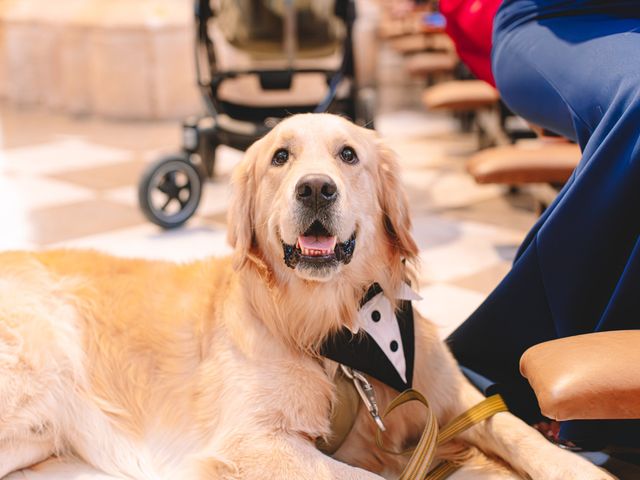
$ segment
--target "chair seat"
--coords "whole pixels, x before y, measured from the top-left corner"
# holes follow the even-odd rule
[[[420,52],[427,50],[448,51],[454,51],[455,49],[450,38],[446,34],[434,33],[430,34],[419,33],[415,34],[406,35],[390,40],[390,45],[397,51],[402,54],[410,54]]]
[[[527,378],[536,395],[543,414],[548,417],[557,420],[590,419],[640,419],[640,372],[638,368],[640,361],[640,330],[600,332],[564,338],[538,344],[525,351],[520,362],[521,374]]]
[[[514,145],[502,146],[483,150],[473,155],[467,164],[467,170],[478,183],[500,183],[512,185],[539,183],[561,184],[566,182],[577,165],[581,157],[581,151],[577,145],[567,142],[548,142],[535,140],[520,142]]]
[[[472,110],[489,107],[496,104],[499,99],[499,95],[496,89],[484,81],[478,80],[467,80],[463,81],[449,81],[435,85],[426,89],[423,94],[422,99],[427,108],[431,110]]]
[[[457,64],[458,60],[457,56],[453,53],[437,52],[423,52],[408,57],[406,61],[406,69],[409,74],[413,76],[427,76],[435,73],[452,72]]]
[[[431,43],[427,36],[420,33],[412,34],[401,36],[390,41],[391,46],[397,51],[404,54],[417,52],[425,50],[430,47]]]
[[[315,105],[322,101],[328,89],[325,75],[312,73],[310,74],[298,74],[293,76],[291,88],[283,90],[262,90],[257,75],[247,75],[227,80],[221,84],[218,93],[220,100],[240,105],[245,105],[257,107],[266,107],[296,105]]]
[[[391,39],[414,34],[420,30],[420,23],[410,18],[397,19],[393,18],[384,18],[379,22],[378,29],[379,38],[387,39]]]

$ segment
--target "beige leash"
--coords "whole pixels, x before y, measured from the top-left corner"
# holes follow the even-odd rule
[[[378,447],[387,452],[395,454],[406,455],[411,454],[411,458],[400,476],[398,480],[440,480],[446,478],[459,467],[451,462],[443,462],[432,469],[432,465],[437,447],[449,441],[460,433],[500,412],[509,411],[500,395],[494,395],[486,399],[455,418],[440,431],[434,414],[425,397],[415,390],[409,389],[402,393],[391,402],[382,415],[382,420],[396,408],[405,403],[412,401],[417,401],[423,404],[427,409],[427,422],[417,446],[413,449],[396,452],[388,449],[383,445],[381,429],[376,430],[376,443]]]
[[[332,413],[332,437],[326,441],[319,438],[316,443],[317,447],[326,454],[333,454],[340,447],[353,426],[360,404],[364,404],[377,427],[375,438],[378,448],[388,453],[400,455],[412,455],[398,480],[444,480],[460,467],[452,462],[445,461],[433,466],[436,448],[446,443],[460,433],[500,412],[509,411],[500,394],[489,397],[452,420],[444,428],[439,429],[436,418],[426,398],[416,390],[409,389],[397,396],[380,416],[372,386],[360,372],[344,367],[336,377],[337,391],[337,406]],[[385,429],[383,421],[392,411],[403,404],[412,401],[418,401],[427,408],[427,422],[416,447],[398,452],[386,448],[383,443],[382,434]]]

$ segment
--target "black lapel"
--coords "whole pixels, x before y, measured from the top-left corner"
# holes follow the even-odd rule
[[[411,301],[405,300],[400,300],[399,309],[396,313],[396,318],[399,324],[405,357],[406,367],[407,388],[412,388],[412,383],[415,359],[415,346],[414,323],[414,318],[412,305]]]
[[[372,299],[377,295],[383,291],[379,284],[377,283],[373,283],[366,292],[361,300],[360,304],[360,308]]]

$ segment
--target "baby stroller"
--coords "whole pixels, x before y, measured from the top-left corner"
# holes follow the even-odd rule
[[[374,93],[371,88],[357,88],[354,74],[353,31],[355,16],[354,0],[220,0],[214,5],[208,0],[195,0],[196,37],[196,75],[207,113],[200,118],[189,118],[183,122],[182,151],[159,159],[147,169],[140,180],[138,192],[141,209],[150,221],[164,228],[175,228],[185,223],[194,213],[199,205],[204,180],[214,177],[216,148],[222,144],[244,151],[288,115],[307,112],[329,112],[342,114],[362,125],[373,127]]]

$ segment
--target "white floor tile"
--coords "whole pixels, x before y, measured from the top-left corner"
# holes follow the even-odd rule
[[[0,169],[6,169],[6,171],[35,175],[40,174],[49,174],[76,169],[80,169],[122,162],[131,159],[132,155],[131,151],[91,143],[81,138],[65,136],[54,142],[28,147],[22,147],[0,151]]]
[[[493,247],[475,241],[459,241],[454,244],[427,251],[421,252],[422,266],[420,276],[420,281],[426,283],[437,281],[442,282],[451,281],[457,278],[469,276],[503,262]]]
[[[426,283],[450,281],[460,277],[472,275],[485,269],[500,263],[508,263],[513,259],[504,256],[506,252],[513,253],[522,240],[523,233],[472,222],[458,222],[448,221],[431,217],[426,217],[415,223],[414,232],[420,243],[421,252],[420,256],[421,262],[420,281]]]
[[[102,192],[102,197],[109,200],[129,206],[134,207],[139,207],[138,196],[138,190],[136,185],[129,185],[123,187],[115,188],[106,190]]]
[[[59,243],[51,247],[66,247],[94,249],[119,256],[137,258],[159,259],[182,262],[204,258],[208,256],[223,256],[231,253],[231,248],[227,243],[225,230],[207,225],[195,217],[184,227],[176,230],[164,231],[153,225],[149,224]]]
[[[426,138],[404,139],[398,138],[387,141],[389,145],[398,155],[403,171],[411,171],[408,169],[423,168],[441,168],[447,170],[454,170],[463,171],[467,156],[475,151],[476,145],[475,139],[472,139],[457,135],[450,140],[438,140]],[[459,162],[456,162],[457,157],[460,157]],[[452,156],[456,157],[452,161]]]
[[[27,175],[4,176],[0,174],[0,181],[3,186],[0,190],[0,205],[4,205],[3,209],[9,206],[27,211],[45,207],[50,207],[92,199],[95,195],[92,190],[72,184],[58,180]]]
[[[503,189],[496,185],[479,185],[468,175],[461,172],[431,169],[420,171],[404,171],[403,180],[407,188],[424,192],[421,194],[415,191],[411,198],[413,210],[436,209],[452,209],[467,206],[503,195]]]
[[[37,249],[37,245],[31,242],[32,236],[28,227],[24,223],[19,221],[17,222],[12,220],[1,214],[0,215],[0,223],[3,229],[3,233],[0,237],[0,251],[15,250],[32,250]]]
[[[0,250],[19,249],[28,248],[32,245],[30,241],[31,235],[31,228],[28,221],[28,212],[25,200],[25,194],[13,180],[4,175],[0,175]]]
[[[437,326],[441,338],[445,338],[463,322],[481,304],[485,297],[479,293],[454,286],[445,284],[433,284],[420,290],[420,294],[424,299],[414,302],[414,307],[426,318],[432,322]]]
[[[417,110],[400,110],[381,114],[376,117],[376,129],[383,137],[387,138],[402,137],[400,138],[421,137],[429,137],[449,134],[457,131],[457,122],[449,116],[445,115],[439,115]]]
[[[221,146],[217,148],[216,153],[215,174],[218,176],[228,176],[236,165],[241,161],[245,153],[227,146]]]
[[[200,205],[197,211],[198,215],[209,215],[226,212],[228,209],[231,191],[228,179],[222,178],[207,182],[204,186],[203,194]]]

